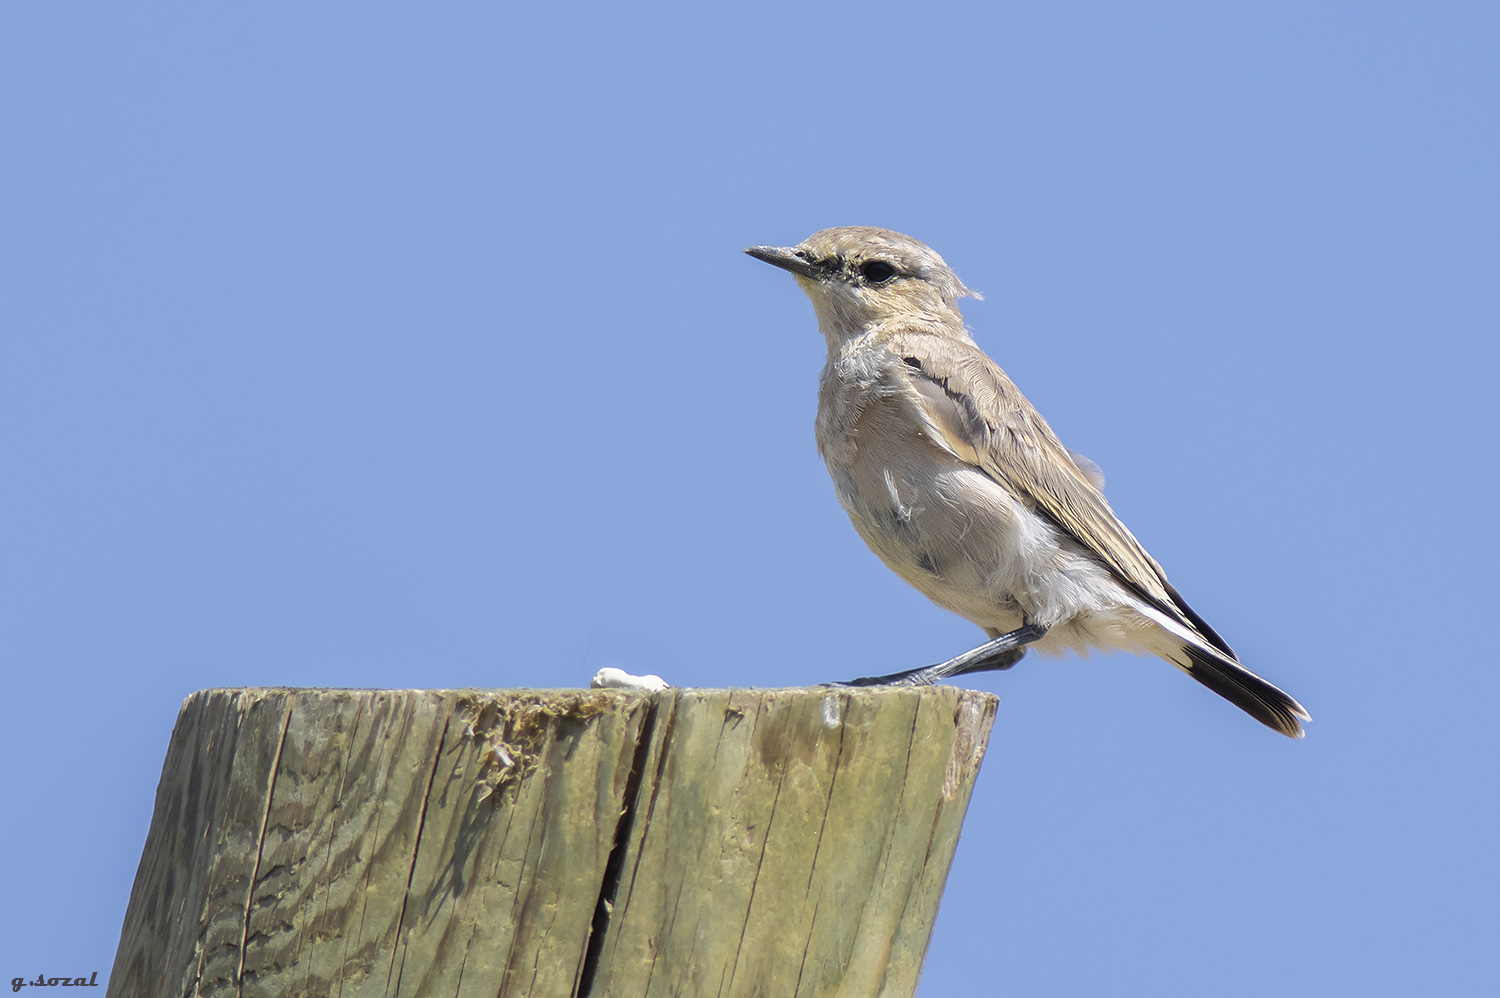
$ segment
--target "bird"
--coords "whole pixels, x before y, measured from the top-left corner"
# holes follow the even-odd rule
[[[828,351],[819,386],[815,437],[840,503],[865,543],[894,572],[937,604],[980,626],[991,640],[944,662],[895,674],[851,680],[845,685],[927,685],[980,671],[1011,668],[1032,647],[1043,654],[1119,650],[1160,657],[1275,731],[1300,739],[1310,715],[1295,699],[1243,666],[1230,646],[1183,598],[1105,500],[1103,475],[1094,463],[1066,447],[1004,371],[972,339],[957,301],[974,296],[933,248],[892,230],[859,226],[822,229],[793,247],[752,246],[746,254],[791,273],[810,299]]]

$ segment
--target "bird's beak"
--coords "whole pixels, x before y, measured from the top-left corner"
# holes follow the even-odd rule
[[[757,246],[748,248],[744,252],[757,259],[800,276],[808,278],[816,278],[822,275],[821,269],[807,261],[803,253],[794,248],[785,247]]]

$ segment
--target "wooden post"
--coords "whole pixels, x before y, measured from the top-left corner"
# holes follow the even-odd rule
[[[107,994],[115,996],[588,996],[912,996],[997,702],[993,695],[937,686],[925,689],[668,690],[651,694],[615,691],[516,691],[206,690],[187,698],[173,734]]]

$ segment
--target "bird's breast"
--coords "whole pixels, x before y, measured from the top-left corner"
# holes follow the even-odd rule
[[[1106,573],[1062,533],[988,474],[962,459],[934,435],[914,399],[900,391],[874,390],[846,380],[824,379],[818,422],[819,444],[841,505],[868,546],[886,565],[936,603],[984,627],[999,631],[1015,628],[1023,618],[1049,626],[1095,608],[1111,589]]]

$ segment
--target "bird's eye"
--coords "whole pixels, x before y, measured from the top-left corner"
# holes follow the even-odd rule
[[[882,260],[872,260],[864,263],[859,267],[859,272],[864,279],[873,284],[882,284],[892,279],[897,273],[896,268],[891,264]]]

